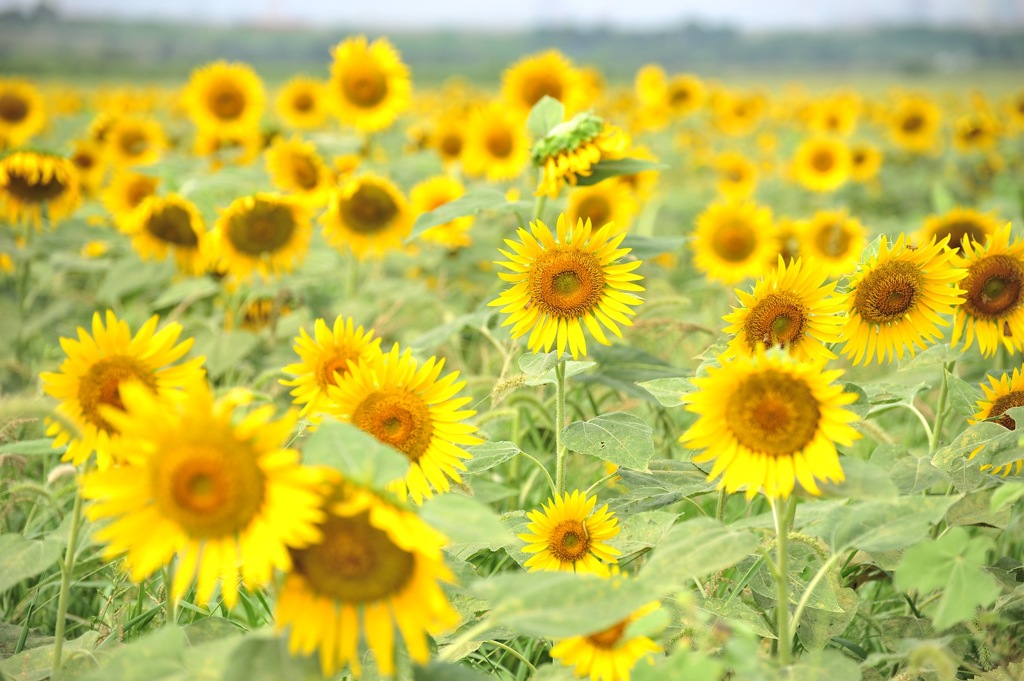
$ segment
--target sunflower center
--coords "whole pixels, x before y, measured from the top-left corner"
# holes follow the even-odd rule
[[[563,90],[563,83],[553,74],[542,73],[544,74],[534,74],[523,86],[522,92],[523,102],[531,106],[535,104],[544,96],[549,96],[555,99],[562,100]]]
[[[337,385],[336,373],[343,377],[348,374],[348,370],[347,361],[351,359],[354,361],[358,359],[357,355],[345,353],[344,351],[338,350],[337,354],[326,359],[319,365],[317,373],[318,383],[323,389],[330,385]]]
[[[841,223],[835,222],[823,226],[815,233],[815,244],[820,252],[830,258],[840,258],[847,255],[851,244],[851,236]]]
[[[551,532],[548,547],[552,554],[561,562],[573,563],[585,557],[589,551],[591,543],[587,529],[583,522],[575,519],[561,521]]]
[[[152,214],[145,226],[148,233],[160,240],[171,244],[193,248],[198,247],[198,239],[192,227],[191,216],[186,210],[179,206],[171,204],[163,207]]]
[[[989,411],[988,418],[994,418],[1001,415],[997,422],[1006,428],[1011,430],[1015,430],[1015,421],[1003,413],[1009,409],[1024,406],[1024,391],[1013,391],[1005,395],[1000,396],[994,401]]]
[[[107,432],[116,432],[114,428],[102,418],[99,408],[101,404],[123,411],[124,407],[119,391],[120,385],[126,381],[139,381],[151,390],[156,391],[156,382],[153,372],[135,359],[127,356],[118,355],[103,359],[92,365],[80,381],[78,393],[78,400],[85,418],[98,428]]]
[[[681,105],[691,101],[692,94],[688,88],[682,87],[675,87],[670,91],[669,100],[672,105]]]
[[[275,204],[258,199],[248,212],[233,216],[228,227],[228,238],[237,250],[247,255],[258,257],[265,253],[274,253],[290,242],[296,227],[293,213],[287,206]]]
[[[955,221],[945,226],[937,235],[937,239],[940,240],[948,235],[950,237],[949,242],[949,246],[956,249],[958,252],[962,252],[965,241],[967,239],[976,244],[980,244],[984,242],[986,235],[985,231],[976,223],[969,221]]]
[[[156,187],[156,181],[149,178],[143,178],[141,177],[129,184],[125,191],[125,196],[126,202],[130,208],[136,208],[146,198],[154,194]]]
[[[308,93],[303,92],[298,94],[293,98],[292,103],[294,110],[304,113],[311,111],[314,107],[314,98]]]
[[[71,159],[75,166],[81,170],[87,171],[96,165],[96,160],[91,152],[83,151],[79,151],[72,155]]]
[[[486,147],[488,151],[492,156],[503,159],[508,157],[511,153],[513,149],[513,139],[511,131],[503,127],[488,131],[485,141]]]
[[[341,200],[339,208],[346,224],[354,231],[361,234],[374,234],[387,228],[398,214],[399,208],[391,194],[386,189],[370,184],[362,184],[350,197]]]
[[[364,67],[360,69],[353,69],[343,80],[343,90],[347,100],[351,103],[361,108],[371,108],[376,106],[384,100],[388,93],[388,82],[385,74],[373,68]]]
[[[599,303],[604,292],[605,278],[600,262],[593,254],[573,248],[558,246],[539,255],[530,270],[528,280],[532,303],[537,305],[542,312],[557,318],[580,318],[591,312]]]
[[[322,542],[305,549],[291,551],[295,570],[306,578],[314,592],[345,604],[369,604],[396,596],[403,590],[413,577],[416,565],[414,555],[397,546],[385,532],[371,525],[369,514],[365,512],[352,517],[330,516],[321,528],[324,537]]]
[[[245,108],[246,102],[245,94],[232,83],[221,83],[218,88],[208,96],[207,102],[209,108],[217,118],[224,120],[234,120],[240,117]]]
[[[23,120],[28,116],[29,110],[28,102],[14,94],[8,93],[0,94],[0,120],[9,123],[17,123]]]
[[[623,636],[628,624],[628,620],[624,620],[617,623],[611,627],[595,634],[588,636],[587,640],[595,646],[604,650],[609,650],[613,649]]]
[[[729,168],[724,173],[726,180],[732,183],[738,183],[742,182],[744,178],[744,174],[742,170],[738,168]]]
[[[311,190],[318,186],[319,180],[319,174],[316,166],[310,158],[305,155],[298,154],[291,157],[291,166],[292,176],[296,184],[304,190]]]
[[[443,136],[440,142],[440,147],[442,154],[446,158],[457,158],[461,153],[463,145],[463,137],[458,134],[450,133]]]
[[[267,480],[255,453],[248,445],[228,437],[220,437],[209,443],[184,445],[177,448],[162,451],[151,478],[157,504],[164,516],[172,519],[191,537],[197,539],[214,539],[235,535],[246,529],[262,507],[266,492]]]
[[[803,337],[807,320],[807,308],[796,294],[789,291],[776,291],[768,294],[751,308],[744,324],[744,328],[750,349],[755,350],[758,345],[789,347],[799,342]]]
[[[731,221],[719,227],[712,239],[712,245],[717,255],[728,262],[742,262],[748,259],[755,250],[757,245],[757,236],[753,228],[747,223],[740,221]]]
[[[42,181],[33,181],[15,171],[8,174],[8,181],[4,188],[6,192],[24,203],[41,203],[59,198],[67,189],[66,184],[58,178],[56,172],[46,179],[38,178]]]
[[[924,280],[919,268],[909,262],[896,260],[881,265],[869,273],[858,285],[854,299],[854,307],[866,322],[879,325],[895,322],[905,317],[914,307],[923,290]]]
[[[768,369],[742,379],[728,399],[725,410],[725,426],[741,445],[752,451],[776,457],[789,456],[803,450],[814,439],[820,419],[818,402],[807,383],[784,372]]]
[[[826,173],[830,171],[834,168],[836,159],[830,150],[822,149],[814,152],[811,158],[811,165],[815,171],[822,173]]]
[[[994,319],[1004,316],[1024,302],[1024,265],[1015,258],[1002,254],[996,254],[981,259],[970,266],[967,276],[960,285],[966,291],[965,308],[970,315],[977,318]]]
[[[612,216],[612,208],[607,198],[603,196],[596,196],[592,195],[587,197],[581,201],[577,208],[577,215],[585,221],[589,219],[595,229],[603,226],[609,222]]]
[[[916,132],[922,129],[924,125],[924,117],[918,114],[912,114],[905,117],[902,122],[901,127],[904,132],[911,133]]]
[[[856,150],[852,152],[851,159],[852,164],[857,167],[861,166],[865,164],[867,160],[867,155],[865,151],[861,150]]]
[[[118,141],[119,147],[124,154],[131,157],[142,155],[147,151],[150,145],[149,138],[142,132],[138,130],[129,130],[124,132],[119,136]]]
[[[387,388],[368,394],[353,411],[352,422],[362,430],[372,435],[379,441],[389,445],[405,454],[410,461],[415,462],[426,453],[433,437],[434,425],[429,406],[421,397],[401,388]]]

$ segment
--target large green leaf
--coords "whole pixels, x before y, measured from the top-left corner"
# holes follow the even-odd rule
[[[429,229],[449,222],[457,218],[476,214],[488,210],[497,210],[503,212],[509,212],[522,208],[529,208],[527,203],[509,203],[503,192],[492,187],[476,187],[468,190],[463,196],[444,204],[433,210],[424,213],[419,216],[413,226],[412,232],[406,239],[406,244],[416,239]]]
[[[610,178],[625,175],[630,175],[646,171],[667,169],[667,165],[659,162],[635,158],[614,159],[603,160],[592,167],[590,176],[579,176],[577,184],[581,186],[593,185]]]
[[[961,492],[971,491],[980,486],[986,477],[979,467],[986,463],[995,463],[1005,454],[1013,455],[1019,452],[1018,440],[1020,436],[995,422],[981,422],[967,428],[948,445],[938,450],[932,458],[933,465],[950,476],[953,485]],[[975,453],[975,458],[969,458]]]
[[[540,139],[547,135],[549,131],[563,121],[565,116],[565,107],[559,100],[545,94],[533,106],[527,118],[526,125],[527,129],[535,139]]]
[[[621,478],[621,484],[628,489],[627,493],[612,500],[610,505],[623,516],[644,511],[655,510],[679,502],[684,498],[714,490],[714,483],[708,481],[707,474],[690,462],[666,459],[653,459],[648,462],[647,471],[637,471],[621,468],[618,472]]]
[[[520,448],[514,443],[509,441],[492,441],[469,447],[467,450],[473,457],[465,462],[468,474],[478,473],[498,466],[513,458],[521,452]]]
[[[222,681],[280,681],[284,679],[299,681],[319,681],[323,678],[315,658],[289,655],[286,642],[282,637],[254,637],[248,638],[236,647],[228,661],[222,677]]]
[[[664,589],[677,589],[691,584],[692,580],[702,578],[736,564],[755,551],[759,543],[759,539],[755,532],[728,527],[716,520],[702,517],[675,525],[656,547],[641,573],[640,579],[662,584]]]
[[[410,462],[404,455],[351,424],[325,419],[302,445],[303,462],[308,465],[323,465],[340,471],[346,478],[361,484],[381,488],[405,475]]]
[[[648,391],[662,406],[673,407],[682,405],[686,394],[694,392],[696,388],[687,377],[671,377],[648,380],[636,384]]]
[[[934,497],[906,497],[885,501],[862,501],[834,509],[819,520],[804,528],[805,532],[823,538],[835,552],[854,548],[869,551],[890,551],[905,548],[916,543],[926,536],[932,524],[942,519],[949,509],[961,496]]]
[[[607,414],[603,414],[584,422],[573,422],[562,431],[562,443],[572,451],[593,456],[612,463],[634,469],[644,469],[654,454],[653,430],[643,419],[626,412],[612,412]]]
[[[434,661],[423,667],[415,667],[413,677],[414,681],[487,681],[490,677],[465,666],[461,665],[444,663]]]
[[[29,649],[0,661],[0,676],[8,681],[43,681],[52,677],[53,643]],[[89,631],[78,638],[66,641],[63,646],[63,669],[78,667],[76,658],[90,656],[100,637],[99,632]]]
[[[455,492],[439,495],[425,502],[421,509],[421,516],[426,522],[446,536],[454,544],[478,544],[493,550],[499,549],[511,540],[511,535],[502,523],[498,515],[488,506],[470,497]]]
[[[647,401],[653,404],[658,404],[657,400],[645,389],[637,383],[654,379],[685,376],[687,372],[670,365],[663,360],[642,350],[624,345],[611,346],[598,346],[588,351],[588,357],[598,362],[596,369],[576,377],[573,383],[596,383],[605,385],[621,392]]]
[[[62,554],[62,543],[49,539],[27,539],[19,534],[2,534],[0,538],[0,592],[6,591],[23,580],[40,574],[57,564]]]
[[[946,370],[945,375],[950,404],[956,412],[966,417],[972,417],[977,411],[977,403],[982,397],[982,392],[976,385],[967,382]]]

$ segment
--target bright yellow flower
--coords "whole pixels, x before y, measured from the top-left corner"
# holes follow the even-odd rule
[[[323,126],[329,113],[329,104],[325,84],[318,80],[304,76],[294,76],[280,90],[275,101],[276,112],[286,125],[294,129],[305,130],[315,129]]]
[[[408,69],[395,48],[386,39],[380,38],[369,44],[365,36],[356,36],[344,40],[334,48],[330,79],[328,87],[335,113],[341,122],[365,132],[372,132],[385,129],[391,126],[398,115],[410,106],[412,85]]]
[[[849,180],[851,172],[851,161],[849,148],[840,140],[824,138],[812,138],[804,141],[798,148],[793,160],[793,172],[797,181],[808,190],[819,192],[833,192]]]
[[[334,184],[334,176],[317,152],[314,145],[296,136],[289,140],[278,138],[265,153],[266,165],[272,182],[276,188],[297,198],[305,205],[313,207],[324,205]]]
[[[185,274],[196,275],[203,273],[208,267],[207,234],[203,219],[194,204],[178,194],[171,194],[165,197],[149,196],[124,221],[123,230],[132,237],[132,245],[143,260],[164,260],[169,254],[173,254],[178,269]]]
[[[158,178],[127,171],[121,171],[114,175],[110,183],[101,196],[103,204],[114,220],[120,230],[126,232],[130,231],[131,216],[146,198],[155,194],[159,184]]]
[[[265,93],[262,81],[252,68],[245,64],[219,61],[194,70],[184,94],[188,114],[196,127],[209,136],[224,139],[241,137],[257,129],[265,106]]]
[[[715,161],[718,177],[717,188],[724,197],[731,200],[742,200],[750,197],[756,189],[758,180],[758,173],[755,164],[740,153],[732,151],[720,154]]]
[[[24,144],[41,131],[46,124],[45,102],[38,90],[32,83],[20,79],[0,78],[0,149],[17,147]]]
[[[151,165],[159,161],[168,146],[168,140],[161,125],[155,120],[137,117],[119,117],[106,133],[105,142],[108,157],[114,165],[121,167]]]
[[[530,146],[529,137],[522,122],[498,103],[491,103],[475,110],[466,123],[465,140],[462,152],[462,163],[467,174],[477,177],[485,177],[492,182],[514,179],[522,173],[530,159]]]
[[[365,173],[347,181],[330,196],[327,210],[320,218],[327,241],[341,251],[350,251],[358,258],[381,257],[389,251],[398,250],[411,231],[414,217],[406,198],[390,180],[382,176],[370,173]]]
[[[998,230],[1000,222],[994,213],[984,213],[970,208],[956,207],[941,215],[932,215],[926,218],[923,228],[914,236],[919,243],[927,242],[932,239],[939,240],[949,237],[948,246],[962,254],[965,241],[970,240],[977,246],[983,246],[991,234]]]
[[[844,211],[819,211],[809,220],[798,224],[800,253],[806,257],[813,257],[825,268],[830,277],[837,278],[852,273],[867,244],[867,231],[857,219],[851,217]]]
[[[583,221],[599,227],[612,223],[615,233],[627,231],[634,217],[639,211],[639,204],[632,192],[630,185],[616,178],[588,186],[574,188],[569,194],[566,215],[570,225]]]
[[[622,552],[607,543],[620,533],[619,521],[606,505],[595,511],[597,499],[577,490],[562,496],[557,495],[542,507],[543,511],[532,511],[528,513],[527,533],[517,535],[527,545],[522,549],[526,553],[535,554],[523,564],[530,571],[550,570],[605,575],[609,573],[609,564],[614,564]]]
[[[968,421],[972,424],[991,419],[1010,430],[1015,430],[1016,423],[1005,413],[1008,409],[1024,406],[1024,375],[1021,368],[1015,368],[1011,377],[1004,373],[999,379],[988,375],[990,386],[983,383],[980,385],[985,397],[976,403],[977,413]],[[980,470],[1006,478],[1012,473],[1019,476],[1024,470],[1024,458],[1002,465],[994,466],[987,464],[981,465]],[[969,459],[973,459],[984,447],[979,447],[970,454]]]
[[[70,160],[59,156],[28,151],[16,151],[0,159],[0,217],[13,224],[32,224],[38,229],[43,226],[44,211],[48,226],[54,226],[60,221],[71,216],[81,203],[80,184],[78,170]]]
[[[411,189],[410,196],[413,213],[417,216],[431,211],[464,195],[465,191],[463,184],[453,177],[445,176],[435,176],[419,183]],[[431,228],[420,235],[423,240],[439,244],[452,250],[468,246],[473,242],[469,231],[475,219],[473,216],[464,216]]]
[[[545,96],[549,96],[562,102],[567,112],[571,115],[588,105],[583,99],[585,90],[581,75],[566,56],[557,50],[549,50],[525,57],[504,72],[502,80],[502,97],[508,106],[523,120],[534,105]]]
[[[259,193],[237,199],[222,211],[210,235],[211,259],[217,261],[221,267],[240,280],[248,280],[257,271],[265,281],[283,272],[290,272],[305,258],[312,237],[312,228],[308,212],[292,198],[272,194]]]
[[[750,202],[740,203],[722,202],[713,204],[698,217],[692,244],[694,266],[709,279],[727,284],[731,284],[763,274],[768,268],[776,246],[773,223],[770,209]]]

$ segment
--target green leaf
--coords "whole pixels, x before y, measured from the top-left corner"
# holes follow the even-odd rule
[[[954,361],[962,354],[951,349],[949,344],[939,343],[928,348],[922,352],[919,352],[912,356],[900,361],[898,369],[899,372],[930,367]]]
[[[670,365],[663,360],[642,350],[625,345],[599,346],[588,352],[588,357],[597,361],[599,365],[594,371],[580,375],[575,379],[575,383],[595,383],[604,385],[623,393],[657,404],[657,400],[646,390],[636,384],[640,382],[660,378],[685,376],[687,372]]]
[[[152,303],[153,310],[174,306],[186,300],[196,301],[216,295],[220,290],[220,286],[215,280],[205,278],[191,278],[173,284],[162,292],[160,296]]]
[[[558,356],[556,352],[550,352],[546,353],[529,353],[522,355],[519,359],[519,366],[521,371],[528,377],[537,377],[554,368],[558,360]]]
[[[256,334],[244,331],[223,330],[215,333],[209,333],[197,334],[193,355],[204,355],[206,359],[204,365],[211,380],[219,379],[235,368],[259,346],[261,341],[260,337]]]
[[[888,501],[861,501],[831,510],[816,522],[805,527],[804,531],[825,540],[834,551],[843,551],[854,547],[869,552],[878,551],[891,551],[913,545],[926,536],[932,524],[942,519],[950,507],[959,500],[959,496],[943,497],[903,497]]]
[[[936,182],[932,185],[931,194],[931,199],[933,211],[940,214],[948,212],[957,206],[955,198],[949,189],[941,182]]]
[[[229,659],[221,681],[280,681],[284,679],[299,681],[321,681],[323,677],[314,657],[293,656],[289,654],[287,644],[283,637],[264,638],[260,637],[250,637],[237,646]]]
[[[381,489],[394,481],[404,477],[408,469],[409,461],[403,454],[383,443],[351,424],[326,419],[306,440],[302,447],[303,461],[306,465],[323,465],[338,470],[347,478],[357,483]]]
[[[641,387],[648,391],[663,407],[674,407],[684,404],[684,396],[689,393],[694,392],[696,388],[687,377],[671,377],[650,380],[636,383]]]
[[[978,525],[1005,529],[1010,519],[1010,509],[1006,508],[992,510],[991,499],[995,490],[989,487],[976,490],[967,494],[949,509],[945,517],[947,526],[973,526]]]
[[[410,341],[409,346],[415,350],[431,350],[461,331],[465,328],[482,329],[488,325],[491,319],[498,315],[497,309],[486,306],[473,312],[457,316],[453,319],[430,330]]]
[[[941,631],[975,616],[976,608],[992,604],[1002,591],[995,579],[984,570],[987,552],[995,548],[994,540],[981,535],[973,536],[963,527],[953,527],[936,540],[929,540],[908,548],[894,575],[894,586],[902,591],[917,589],[922,595],[938,590],[941,595],[933,607],[932,620],[936,629]]]
[[[42,438],[36,439],[11,442],[6,444],[0,445],[0,454],[15,454],[23,456],[34,456],[50,454],[58,454],[64,451],[65,448],[53,449],[53,438]]]
[[[610,506],[622,516],[658,509],[678,502],[685,498],[712,490],[716,484],[707,480],[707,474],[690,462],[665,459],[653,459],[648,462],[648,471],[636,471],[621,467],[618,472],[622,485],[628,489],[628,493],[612,500]]]
[[[0,592],[6,591],[23,580],[39,575],[56,564],[60,560],[62,552],[61,543],[48,539],[27,539],[20,534],[0,534]]]
[[[414,681],[488,681],[491,677],[487,676],[462,665],[432,661],[426,666],[415,666],[413,677]]]
[[[898,402],[911,402],[916,394],[929,387],[927,383],[912,384],[908,383],[890,383],[883,382],[866,384],[861,387],[867,395],[869,403],[873,405],[891,404]]]
[[[967,382],[946,370],[945,375],[950,404],[956,412],[965,417],[973,417],[977,410],[976,402],[982,398],[982,391],[975,385]]]
[[[465,461],[467,474],[475,474],[496,467],[518,455],[522,451],[515,443],[507,441],[493,441],[470,447],[465,451],[472,455],[471,459]]]
[[[573,422],[562,431],[562,443],[569,449],[575,452],[592,455],[600,459],[633,469],[644,469],[654,453],[653,430],[644,420],[632,414],[624,412],[613,412],[595,417],[585,422]]]
[[[677,513],[657,511],[652,511],[633,514],[626,516],[620,525],[621,530],[619,535],[611,543],[626,555],[645,549],[652,548],[659,544],[670,527],[674,524],[678,517]]]
[[[630,175],[646,171],[668,169],[667,164],[644,159],[632,158],[602,160],[592,167],[590,176],[579,176],[577,182],[578,186],[590,186],[610,178],[623,175]]]
[[[650,580],[662,584],[666,590],[681,588],[689,584],[691,580],[701,578],[736,564],[751,554],[759,545],[759,538],[755,533],[726,526],[717,520],[702,517],[677,524],[671,529],[652,553],[640,576],[641,580]]]
[[[11,681],[43,681],[52,678],[53,643],[29,649],[0,661],[0,676]],[[91,657],[100,636],[99,632],[89,631],[78,638],[66,641],[63,645],[62,666],[65,670],[71,667],[77,657]]]
[[[851,404],[844,407],[857,415],[859,419],[865,419],[870,409],[870,403],[867,394],[864,389],[853,383],[847,382],[842,384],[843,391],[847,393],[852,393],[857,395],[857,401]]]
[[[787,549],[787,569],[789,588],[789,600],[792,605],[798,604],[807,591],[813,576],[823,567],[828,555],[827,550],[814,539],[791,534]],[[808,606],[820,610],[835,613],[844,612],[837,598],[835,580],[826,574],[826,578],[820,580],[807,597]],[[774,602],[777,596],[775,580],[767,564],[763,561],[748,582],[749,587],[762,598]],[[755,559],[751,557],[740,565],[739,572],[744,573],[752,566]]]
[[[972,491],[980,485],[986,476],[980,470],[980,466],[986,463],[993,463],[993,458],[1004,452],[1018,453],[1018,437],[1015,433],[994,422],[982,422],[968,427],[948,445],[939,449],[932,458],[932,462],[938,469],[947,473],[956,489],[962,492]],[[973,452],[977,452],[974,459],[968,459]]]
[[[535,139],[543,138],[556,126],[564,120],[565,112],[565,107],[559,100],[545,94],[541,99],[536,102],[529,113],[526,123],[527,129]]]
[[[1006,506],[1012,505],[1022,498],[1024,498],[1024,482],[1014,481],[1004,481],[1002,485],[993,492],[990,502],[992,511],[996,511]]]
[[[801,642],[807,650],[823,650],[833,636],[838,636],[844,632],[857,613],[859,602],[859,598],[856,591],[850,588],[837,588],[834,593],[840,612],[833,612],[811,607],[805,610],[798,626],[797,632]]]
[[[674,680],[697,681],[718,681],[725,677],[725,666],[721,660],[703,653],[689,649],[687,646],[677,646],[669,657],[656,657],[654,665],[639,663],[633,671],[631,678],[635,681],[659,681]]]
[[[745,627],[755,634],[763,638],[774,639],[778,638],[767,624],[763,615],[753,608],[737,598],[729,600],[722,598],[708,598],[702,600],[699,605],[700,609],[712,616],[708,623],[711,627],[719,621],[723,621],[734,626],[738,625]]]
[[[898,490],[885,469],[880,466],[852,457],[843,457],[842,464],[845,480],[841,483],[824,482],[820,485],[823,496],[842,497],[861,499],[895,499],[898,495]]]
[[[175,626],[165,626],[157,630],[129,643],[116,648],[101,657],[100,668],[80,678],[80,681],[108,681],[113,678],[122,681],[154,681],[160,679],[168,679],[181,675],[185,668],[183,659],[187,644],[187,638],[182,628]]]
[[[470,497],[455,492],[437,495],[423,504],[420,513],[423,520],[446,536],[454,544],[479,544],[492,550],[497,550],[509,542],[512,538],[496,513],[488,506]]]
[[[567,360],[565,366],[565,379],[578,375],[598,364],[592,361],[581,361]],[[556,383],[555,367],[528,378],[525,382],[526,385],[533,386]]]
[[[860,681],[862,677],[860,668],[857,663],[845,656],[833,650],[821,650],[802,656],[796,663],[785,669],[781,679],[785,681]]]
[[[629,234],[623,241],[621,247],[631,249],[629,257],[644,261],[665,253],[671,253],[679,250],[687,242],[687,237],[666,236],[654,237]]]
[[[526,205],[521,206],[517,203],[509,203],[506,199],[505,194],[499,190],[492,187],[476,187],[468,190],[463,196],[442,205],[433,210],[420,214],[416,220],[409,236],[405,239],[405,243],[409,243],[416,239],[429,229],[450,222],[455,219],[466,216],[474,215],[487,210],[499,210],[503,212],[510,212]]]

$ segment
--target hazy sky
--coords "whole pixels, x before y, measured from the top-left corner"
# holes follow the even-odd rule
[[[66,15],[180,20],[225,23],[240,22],[274,24],[335,24],[372,28],[485,27],[489,29],[520,28],[549,24],[588,26],[601,25],[629,28],[649,28],[693,19],[734,25],[744,29],[852,27],[881,23],[1000,24],[1024,22],[1024,0],[515,0],[230,0],[48,0]],[[0,8],[32,6],[36,0],[0,0]]]

